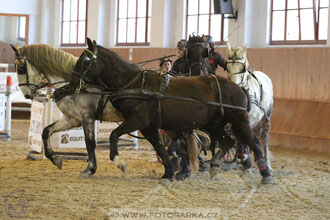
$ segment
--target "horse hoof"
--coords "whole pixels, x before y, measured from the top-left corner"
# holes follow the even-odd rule
[[[209,171],[207,170],[209,170],[207,166],[203,165],[202,165],[200,166],[199,167],[199,172],[205,173]]]
[[[269,177],[263,177],[261,181],[262,184],[273,184],[273,182],[271,176],[267,176]]]
[[[119,156],[115,158],[114,161],[118,168],[124,173],[126,172],[127,164],[125,160],[120,158]]]
[[[62,167],[62,160],[60,156],[54,156],[52,161],[54,165],[56,165],[58,169],[60,169],[61,171]]]
[[[165,173],[162,177],[161,179],[163,179],[166,180],[164,179],[172,180],[173,176],[173,174],[171,174]]]
[[[273,170],[271,166],[268,166],[268,168],[269,172],[273,173]]]
[[[248,156],[243,160],[242,164],[243,166],[243,170],[249,170],[252,166],[252,159],[250,155],[246,155]]]
[[[125,173],[127,168],[127,163],[123,164],[121,164],[117,166],[123,173]]]
[[[89,178],[93,175],[89,173],[91,172],[85,171],[84,171],[80,173],[79,177],[84,178]]]
[[[190,176],[190,173],[182,173],[180,172],[175,175],[175,179],[179,181],[183,181]]]

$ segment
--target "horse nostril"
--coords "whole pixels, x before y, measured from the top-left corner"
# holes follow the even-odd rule
[[[31,96],[29,95],[25,95],[26,100],[27,99],[31,99]]]

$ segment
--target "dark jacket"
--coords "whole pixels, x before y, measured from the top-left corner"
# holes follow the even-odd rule
[[[226,61],[221,54],[220,54],[212,49],[209,53],[208,57],[209,61],[209,65],[210,63],[208,70],[209,73],[216,74],[216,73],[218,66],[218,65],[225,69],[226,67]]]
[[[176,60],[175,60],[171,69],[171,71],[173,74],[178,76],[181,75],[181,68],[183,59],[184,58],[180,57]]]

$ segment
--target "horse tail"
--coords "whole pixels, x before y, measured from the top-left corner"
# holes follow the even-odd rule
[[[209,135],[202,131],[198,130],[194,130],[193,132],[197,135],[198,135],[199,139],[204,143],[202,144],[201,145],[205,147],[209,147],[211,143],[211,139],[210,139]]]
[[[240,88],[244,91],[244,92],[246,95],[248,100],[247,111],[248,113],[251,109],[251,99],[249,94],[247,90],[243,87]]]
[[[194,171],[198,170],[199,166],[199,164],[198,155],[200,151],[198,142],[197,141],[193,134],[189,133],[191,134],[186,134],[187,146],[187,151],[191,169]]]

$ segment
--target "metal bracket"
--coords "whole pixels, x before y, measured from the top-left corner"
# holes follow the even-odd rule
[[[239,11],[235,10],[234,14],[230,16],[224,16],[224,19],[233,19],[237,20],[238,18],[238,12]]]

